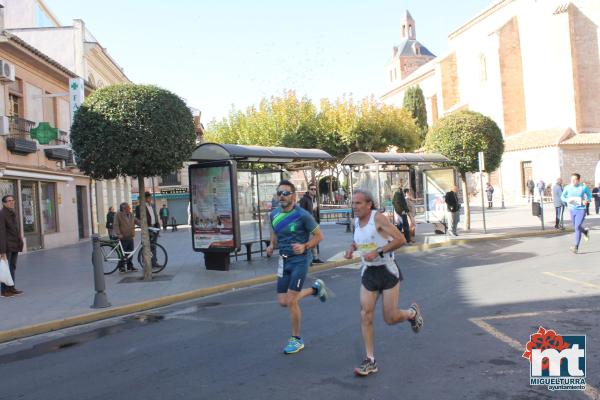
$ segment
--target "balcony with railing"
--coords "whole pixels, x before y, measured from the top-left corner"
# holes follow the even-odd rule
[[[35,126],[35,122],[19,117],[13,116],[8,117],[9,123],[9,133],[7,136],[6,141],[8,150],[16,154],[21,154],[25,155],[31,153],[35,153],[37,150],[37,142],[31,139],[30,130]]]
[[[52,159],[65,160],[71,158],[70,154],[69,137],[68,132],[62,131],[52,127],[49,123],[43,122],[37,123],[20,117],[8,116],[9,126],[9,132],[6,138],[7,147],[12,153],[24,155],[37,152],[38,147],[38,143],[44,150],[47,157]]]

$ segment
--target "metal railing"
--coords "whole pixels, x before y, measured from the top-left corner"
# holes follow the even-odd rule
[[[34,127],[36,123],[20,117],[13,116],[9,116],[9,137],[14,138],[19,138],[31,140],[30,134],[30,130]]]

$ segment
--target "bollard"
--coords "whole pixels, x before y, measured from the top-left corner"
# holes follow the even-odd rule
[[[105,283],[103,267],[103,259],[100,248],[100,239],[98,234],[94,234],[92,237],[92,244],[93,248],[92,253],[92,260],[94,276],[94,282],[95,292],[94,301],[91,308],[104,308],[112,306],[108,301],[105,291]]]

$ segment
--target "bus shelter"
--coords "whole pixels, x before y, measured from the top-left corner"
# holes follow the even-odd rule
[[[372,193],[381,211],[393,219],[393,208],[392,201],[394,193],[392,187],[398,186],[403,189],[411,189],[415,198],[415,203],[425,212],[426,220],[443,221],[445,213],[444,202],[444,195],[457,181],[456,170],[452,167],[444,167],[434,166],[451,162],[448,158],[440,154],[434,153],[391,153],[369,152],[353,152],[344,158],[341,164],[349,168],[349,178],[350,196],[355,188],[360,188],[368,190]]]
[[[253,253],[258,252],[262,255],[270,239],[269,213],[279,200],[275,196],[277,185],[287,171],[313,168],[315,163],[335,159],[331,155],[321,149],[304,149],[208,143],[204,143],[196,147],[190,160],[197,162],[189,166],[190,203],[192,242],[193,250],[204,253],[206,269],[228,270],[232,253],[236,256],[243,247],[248,261]]]

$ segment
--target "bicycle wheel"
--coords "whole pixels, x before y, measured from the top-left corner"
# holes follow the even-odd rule
[[[161,271],[166,267],[168,260],[168,254],[163,246],[157,243],[153,243],[151,246],[151,250],[154,258],[153,263],[152,272],[157,273]],[[141,267],[144,268],[143,259],[143,251],[145,247],[141,246],[138,255],[138,262]]]
[[[114,250],[114,246],[109,244],[101,244],[100,249],[102,254],[103,262],[103,269],[105,276],[113,273],[117,270],[120,259],[117,250]]]

